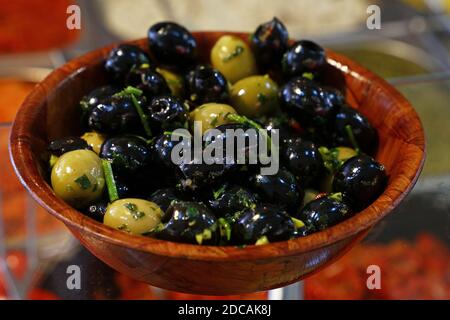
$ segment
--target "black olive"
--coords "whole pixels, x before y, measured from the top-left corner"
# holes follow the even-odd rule
[[[60,156],[65,153],[71,151],[84,149],[91,150],[93,149],[88,145],[86,141],[79,137],[75,136],[71,136],[69,137],[68,137],[57,139],[51,141],[47,149],[51,152],[50,153],[56,156]]]
[[[344,95],[338,90],[334,88],[330,87],[322,87],[321,95],[324,102],[332,107],[337,108],[342,106],[346,103]]]
[[[89,127],[93,130],[103,133],[112,134],[135,132],[143,129],[138,114],[131,98],[127,97],[117,97],[113,96],[95,106],[90,113],[88,120]],[[139,99],[139,103],[143,105],[143,100]]]
[[[213,138],[206,133],[204,137],[205,142],[204,147],[206,147],[213,141],[218,144],[223,146],[224,150],[223,154],[211,154],[214,158],[214,163],[208,164],[204,161],[201,163],[197,163],[193,156],[195,152],[191,151],[192,158],[187,161],[183,161],[177,165],[180,173],[181,184],[183,189],[193,191],[201,190],[204,187],[217,182],[226,177],[228,177],[240,169],[245,169],[246,164],[248,164],[250,159],[249,154],[252,148],[257,148],[258,139],[256,131],[256,138],[252,142],[250,137],[251,133],[247,131],[248,127],[244,125],[234,123],[232,124],[227,124],[216,127],[221,133]],[[225,151],[226,146],[229,145],[228,139],[233,139],[235,148],[233,154]],[[246,141],[245,145],[238,149],[237,137]],[[240,136],[238,129],[242,130]],[[232,132],[226,129],[234,129]]]
[[[282,22],[278,19],[275,16],[271,21],[261,24],[251,36],[250,40],[252,50],[255,55],[258,64],[262,69],[266,70],[267,67],[280,64],[282,57],[288,46],[288,31]]]
[[[353,215],[351,208],[344,202],[325,196],[307,203],[298,216],[305,224],[307,226],[311,226],[312,230],[316,231],[323,230],[338,223],[339,223]]]
[[[174,201],[181,201],[181,196],[180,198],[179,194],[176,189],[172,188],[162,188],[164,189],[159,189],[153,192],[147,200],[151,201],[155,203],[160,207],[163,212],[166,212],[169,207],[172,203]],[[167,222],[167,219],[162,219],[163,222]]]
[[[88,207],[85,212],[86,215],[90,217],[99,222],[103,222],[103,218],[105,214],[108,204],[108,202],[104,200],[99,200],[101,201],[96,202]]]
[[[224,216],[231,215],[235,213],[251,207],[255,205],[259,200],[258,195],[243,187],[238,185],[234,185],[224,184],[219,188],[213,191],[213,197],[209,201],[209,206],[213,209],[217,216]]]
[[[105,85],[97,88],[93,90],[88,94],[81,99],[80,103],[82,114],[81,121],[83,126],[87,126],[87,119],[90,113],[94,107],[103,102],[108,100],[111,96],[120,91],[117,87],[109,85]]]
[[[136,194],[135,193],[135,189],[133,186],[135,185],[136,181],[128,181],[133,179],[130,177],[116,174],[114,177],[115,183],[119,198],[127,198],[131,197]],[[129,178],[131,179],[126,179]]]
[[[282,68],[284,76],[287,78],[304,75],[302,73],[311,73],[314,75],[319,75],[326,63],[326,55],[324,49],[314,42],[307,40],[300,40],[291,45],[283,57],[282,62]]]
[[[148,64],[150,60],[146,52],[137,46],[128,44],[122,44],[112,50],[106,60],[105,65],[106,70],[111,74],[113,78],[122,81],[129,72],[134,66],[139,66],[143,64]]]
[[[334,130],[332,137],[336,146],[346,146],[355,147],[350,139],[348,130],[351,130],[358,145],[361,150],[371,155],[375,150],[378,144],[378,133],[365,116],[356,110],[348,106],[342,106],[336,116],[335,115]],[[347,126],[350,129],[346,129]]]
[[[336,106],[324,100],[322,91],[323,89],[313,81],[302,77],[298,77],[291,80],[281,88],[280,95],[281,108],[290,115],[302,125],[307,126],[313,126],[322,127],[328,124],[337,111]]]
[[[172,22],[160,22],[150,27],[148,31],[148,43],[151,52],[158,62],[166,65],[186,67],[194,62],[197,56],[197,46],[196,41],[192,34],[187,29],[180,25]]]
[[[173,129],[182,128],[186,128],[188,120],[188,113],[187,109],[181,101],[177,98],[173,96],[168,95],[164,95],[153,98],[148,105],[144,109],[148,116],[155,130],[169,131]]]
[[[280,169],[276,175],[268,175],[256,174],[250,178],[250,183],[255,190],[259,193],[264,202],[276,204],[284,208],[293,214],[300,208],[304,194],[304,192],[297,182],[295,177],[292,173],[285,169]]]
[[[151,160],[151,153],[146,141],[140,137],[132,135],[124,135],[120,136],[116,136],[106,140],[102,145],[100,155],[101,158],[111,160],[114,172],[118,174],[123,173],[124,175],[139,172],[146,169]]]
[[[186,75],[186,92],[187,98],[194,104],[198,106],[199,105],[210,102],[223,103],[227,102],[229,98],[229,92],[228,83],[225,77],[218,70],[206,65],[198,65]]]
[[[195,202],[185,202],[181,201],[172,203],[168,208],[167,213],[170,219],[162,228],[155,233],[156,238],[177,242],[206,245],[213,245],[217,244],[220,238],[219,228],[217,219],[205,205]]]
[[[299,137],[294,138],[290,138],[284,141],[281,150],[281,156],[286,167],[297,177],[304,187],[308,186],[320,176],[324,169],[322,157],[315,144],[312,142]]]
[[[369,156],[365,155],[360,155],[351,158],[346,161],[335,174],[333,181],[333,190],[336,192],[341,192],[349,198],[354,209],[358,211],[364,209],[374,201],[383,191],[386,185],[387,178],[384,166],[379,163]]]
[[[164,94],[170,94],[171,92],[169,87],[166,81],[163,76],[154,70],[149,67],[140,67],[138,68],[134,68],[130,71],[126,77],[125,81],[125,85],[135,87],[142,90],[144,95],[148,100],[156,96]]]
[[[232,230],[231,239],[234,244],[254,244],[263,237],[266,237],[269,242],[274,242],[288,240],[294,237],[295,233],[295,226],[290,216],[283,208],[277,206],[261,204],[253,208],[248,209],[240,215],[236,222],[232,226]]]

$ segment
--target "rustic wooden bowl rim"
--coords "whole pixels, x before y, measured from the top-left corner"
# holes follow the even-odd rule
[[[381,196],[369,207],[343,222],[330,228],[305,237],[260,246],[250,245],[244,247],[224,246],[202,246],[165,241],[143,236],[135,236],[111,228],[89,218],[76,210],[57,197],[42,176],[38,174],[37,165],[32,152],[29,136],[32,135],[31,124],[37,114],[36,109],[45,105],[46,98],[54,90],[58,90],[58,85],[67,78],[74,76],[89,65],[104,59],[105,52],[116,45],[111,45],[90,52],[73,60],[54,71],[38,84],[25,100],[20,108],[13,125],[10,140],[10,156],[16,172],[22,183],[36,200],[53,215],[69,226],[109,243],[135,250],[152,253],[160,256],[179,257],[197,260],[212,260],[217,261],[274,259],[310,251],[344,239],[369,228],[395,208],[411,189],[416,181],[423,165],[425,156],[424,132],[417,114],[405,98],[395,89],[382,79],[354,62],[329,50],[327,52],[329,63],[339,68],[344,72],[352,72],[354,77],[364,77],[383,89],[398,106],[408,109],[410,126],[416,128],[409,133],[406,149],[414,149],[416,157],[409,159],[407,166],[403,162],[399,171],[402,175],[394,176]],[[397,180],[401,178],[403,184],[408,186],[403,190],[397,190],[393,186]],[[128,43],[141,43],[147,39],[139,39]],[[209,32],[193,32],[196,37]],[[242,33],[225,32],[227,34],[246,35]]]

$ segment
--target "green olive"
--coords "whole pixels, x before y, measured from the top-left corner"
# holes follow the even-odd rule
[[[86,206],[100,198],[104,190],[105,182],[101,161],[95,152],[88,150],[74,150],[66,153],[59,157],[52,169],[51,176],[51,183],[55,194],[70,204],[75,207],[82,207]]]
[[[173,95],[177,97],[182,97],[183,93],[184,83],[183,79],[181,76],[166,69],[161,68],[157,68],[156,71],[163,76],[163,77],[166,81]]]
[[[239,80],[257,73],[257,69],[255,59],[249,46],[241,39],[235,36],[225,35],[218,39],[211,51],[210,57],[213,67],[219,70],[232,84]]]
[[[200,106],[195,109],[190,113],[190,117],[191,121],[201,121],[202,125],[202,133],[207,131],[209,129],[214,128],[220,125],[230,123],[230,121],[226,118],[227,114],[236,114],[236,110],[231,106],[226,104],[212,103],[208,103]]]
[[[357,152],[353,149],[348,147],[342,146],[340,146],[335,148],[338,152],[337,153],[337,160],[344,162],[349,159],[357,155]]]
[[[140,235],[152,231],[160,224],[163,211],[153,202],[141,199],[131,198],[115,200],[114,202],[108,205],[104,217],[104,224],[116,229],[124,231],[133,234]]]
[[[98,154],[100,153],[101,147],[106,138],[105,135],[95,132],[86,132],[80,137],[87,142],[87,143],[93,150],[95,152]]]
[[[255,76],[251,76],[240,80],[232,86],[231,95],[231,103],[239,114],[249,117],[261,116],[277,109],[278,107],[278,85],[267,75],[262,76],[259,75]]]

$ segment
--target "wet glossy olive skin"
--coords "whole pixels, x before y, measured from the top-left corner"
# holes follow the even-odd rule
[[[127,132],[134,132],[141,130],[142,126],[138,114],[132,101],[129,97],[112,97],[104,101],[93,108],[88,118],[88,124],[91,130],[107,134],[118,134]],[[143,104],[143,100],[139,100],[139,104]]]
[[[258,27],[252,35],[250,39],[252,51],[253,51],[259,67],[265,69],[273,65],[280,65],[282,57],[288,46],[288,31],[282,22],[275,17],[271,20],[258,26]]]
[[[153,202],[157,204],[161,209],[163,212],[167,212],[167,210],[174,200],[175,201],[181,201],[181,198],[178,192],[175,188],[162,188],[164,189],[159,189],[153,192],[148,199]],[[168,220],[166,215],[164,215],[162,219],[163,222],[167,222]]]
[[[172,241],[186,243],[206,245],[217,245],[220,238],[218,223],[216,218],[206,206],[200,203],[192,202],[175,202],[167,209],[167,215],[170,216],[170,220],[164,224],[163,228],[155,233],[156,238]]]
[[[227,103],[229,99],[229,93],[228,82],[222,73],[208,65],[198,65],[186,75],[185,83],[186,85],[186,97],[196,106],[211,102],[220,103]]]
[[[147,115],[151,123],[153,128],[159,131],[166,131],[179,128],[187,128],[188,124],[188,113],[187,109],[182,102],[177,98],[173,96],[169,95],[162,95],[154,98],[145,106],[144,111]]]
[[[335,116],[334,127],[332,138],[336,145],[343,145],[353,147],[345,128],[348,124],[351,127],[353,134],[361,150],[369,154],[372,154],[378,145],[378,135],[375,129],[364,115],[349,106],[343,106]]]
[[[283,209],[277,206],[260,204],[253,208],[248,209],[242,213],[235,223],[233,223],[232,227],[231,242],[238,244],[255,244],[261,237],[266,236],[269,242],[274,242],[288,240],[294,237],[295,231],[295,226],[289,214]]]
[[[107,139],[102,146],[100,154],[101,158],[112,161],[112,167],[115,173],[119,174],[133,174],[146,169],[151,160],[151,153],[147,143],[143,138],[132,135],[122,135]]]
[[[304,126],[325,126],[335,114],[337,110],[335,105],[328,103],[324,101],[321,87],[313,81],[302,77],[298,77],[291,80],[281,88],[280,95],[280,102],[281,108]]]
[[[318,150],[317,146],[312,142],[299,137],[294,138],[290,138],[284,141],[281,152],[281,156],[285,165],[299,180],[301,184],[306,187],[317,180],[324,170],[322,157]]]
[[[260,195],[264,202],[275,204],[285,208],[289,213],[293,214],[300,208],[304,194],[303,188],[298,184],[294,175],[286,169],[280,169],[276,175],[265,175],[257,174],[251,177],[250,178],[250,184],[253,190],[255,190]]]
[[[134,45],[127,44],[123,44],[110,51],[105,63],[105,68],[112,78],[117,80],[122,81],[129,72],[134,66],[138,66],[144,64],[148,64],[150,60],[147,54],[143,50],[138,47]]]
[[[87,127],[87,119],[92,109],[102,102],[106,101],[111,98],[111,96],[120,91],[117,87],[109,85],[105,85],[97,88],[93,90],[88,94],[81,99],[80,104],[81,109],[82,113],[81,120],[82,125]]]
[[[372,157],[365,155],[360,155],[348,159],[335,174],[333,182],[333,191],[338,192],[342,192],[351,202],[352,207],[358,211],[364,209],[374,201],[383,191],[387,182],[387,177],[384,166],[377,162]]]
[[[197,121],[200,121],[202,125],[202,131],[203,133],[210,129],[231,122],[225,117],[230,113],[235,114],[237,113],[233,107],[227,104],[215,103],[208,103],[200,106],[191,111],[190,116],[191,123],[193,124]]]
[[[100,199],[103,193],[105,186],[105,181],[101,161],[97,154],[90,150],[76,150],[67,152],[60,156],[54,165],[51,172],[50,181],[53,189],[56,195],[68,203],[77,208],[82,208]]]
[[[174,165],[171,160],[171,156],[172,148],[180,142],[176,141],[172,141],[170,134],[163,134],[156,138],[153,148],[152,147],[153,153],[154,161],[160,165],[160,167],[170,168],[174,169]]]
[[[156,60],[164,65],[185,67],[195,62],[197,55],[197,47],[196,40],[188,30],[179,24],[171,22],[160,22],[150,27],[148,31],[148,42],[150,50]]]
[[[57,139],[56,139],[50,142],[48,149],[50,153],[56,156],[60,156],[65,153],[71,151],[83,149],[92,150],[92,149],[85,140],[79,137],[73,136],[69,137],[68,137]]]
[[[232,35],[224,35],[217,40],[212,49],[210,55],[210,59],[213,67],[219,70],[226,78],[229,82],[234,83],[246,77],[257,74],[257,68],[255,59],[248,44],[240,38]]]
[[[227,216],[251,207],[257,204],[260,200],[258,195],[245,188],[241,186],[237,185],[224,184],[222,187],[214,191],[212,198],[208,201],[209,205],[217,216]]]
[[[301,211],[297,218],[301,219],[307,226],[311,226],[313,231],[320,231],[339,223],[353,215],[351,208],[343,202],[335,200],[325,196],[307,203]]]
[[[135,198],[123,198],[115,201],[109,204],[104,215],[103,223],[108,226],[131,234],[138,235],[146,234],[153,231],[161,222],[161,218],[163,213],[159,207],[154,203],[146,200]]]
[[[134,68],[130,71],[126,77],[125,82],[125,86],[132,86],[142,90],[144,95],[148,100],[156,96],[166,94],[170,94],[171,91],[163,76],[159,73],[149,67],[140,67],[138,68]]]
[[[333,107],[337,108],[342,106],[345,105],[345,98],[343,94],[338,90],[334,88],[324,86],[326,87],[322,87],[320,94],[324,102],[325,103]]]
[[[238,114],[250,117],[262,116],[266,114],[275,112],[279,108],[278,97],[278,85],[267,75],[257,75],[253,76],[247,77],[238,81],[232,86],[231,93],[231,103],[238,113]]]
[[[296,42],[288,48],[287,52],[284,55],[282,61],[282,70],[285,77],[289,79],[296,76],[300,76],[304,73],[311,73],[315,75],[319,74],[322,70],[326,63],[326,55],[324,49],[314,42],[307,40],[301,40]]]

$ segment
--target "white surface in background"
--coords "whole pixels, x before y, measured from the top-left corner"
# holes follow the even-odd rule
[[[149,26],[157,22],[165,20],[171,20],[186,26],[189,30],[212,30],[253,31],[261,23],[267,21],[276,16],[286,24],[291,36],[296,37],[302,37],[333,32],[334,33],[347,31],[365,26],[366,12],[368,0],[280,0],[274,1],[262,0],[134,0],[97,0],[100,7],[100,12],[108,29],[120,37],[126,39],[131,39],[144,37]]]

